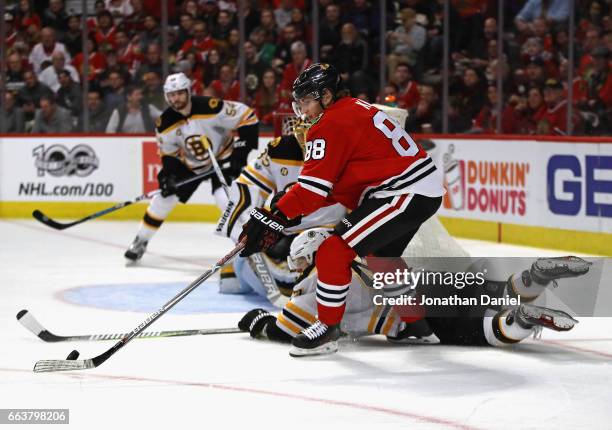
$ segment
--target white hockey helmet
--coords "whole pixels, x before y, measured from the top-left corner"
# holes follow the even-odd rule
[[[314,255],[321,243],[326,239],[331,236],[331,232],[324,228],[313,228],[304,231],[295,238],[291,244],[289,256],[287,258],[289,268],[293,271],[303,271],[308,267],[314,263]]]
[[[168,105],[171,105],[168,99],[168,93],[174,92],[176,91],[187,90],[189,97],[191,97],[191,88],[192,82],[183,72],[168,75],[165,81],[163,89],[164,91],[164,96]]]

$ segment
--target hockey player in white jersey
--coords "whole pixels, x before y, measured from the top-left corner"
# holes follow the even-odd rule
[[[237,242],[244,223],[248,220],[251,209],[263,205],[278,192],[286,190],[296,183],[304,161],[304,145],[307,126],[302,122],[298,121],[292,125],[291,133],[270,141],[254,160],[249,163],[230,187],[230,199],[217,225],[216,234],[228,237]],[[289,245],[297,233],[312,227],[325,227],[332,228],[347,212],[341,204],[335,204],[321,209],[301,219],[299,224],[286,230],[287,235],[275,246],[264,253],[257,255],[257,259],[263,259],[280,293],[286,297],[290,296],[298,274],[289,270],[286,260],[289,252]],[[222,269],[220,279],[220,292],[227,294],[242,294],[254,291],[265,298],[270,293],[262,281],[262,273],[256,273],[255,263],[246,258],[237,257],[232,265],[227,265]]]
[[[484,258],[474,261],[466,271],[487,273],[486,289],[491,294],[521,297],[523,303],[519,306],[483,307],[479,309],[463,309],[451,316],[428,316],[426,308],[424,318],[413,323],[406,324],[399,315],[397,306],[375,305],[373,298],[376,293],[396,298],[402,295],[415,295],[418,291],[407,287],[392,286],[374,291],[367,275],[368,269],[358,262],[353,262],[353,278],[349,288],[346,316],[341,325],[341,331],[355,337],[382,334],[392,343],[434,343],[502,347],[520,342],[543,328],[559,331],[568,331],[578,322],[566,312],[530,304],[544,292],[547,286],[556,285],[557,279],[577,277],[588,273],[591,263],[577,257],[538,258],[529,269],[509,276],[489,259]],[[313,266],[314,258],[317,247],[329,234],[325,229],[311,229],[299,235],[292,244],[288,262],[293,269],[303,271],[295,287],[291,300],[276,317],[263,309],[255,309],[248,312],[238,324],[240,329],[250,333],[254,338],[288,342],[301,331],[307,328],[316,317],[316,271]],[[336,341],[317,354],[333,352],[339,348]],[[289,353],[294,356],[307,355],[294,346]],[[454,294],[457,290],[450,286],[450,293]]]
[[[248,153],[258,145],[259,124],[257,116],[252,109],[242,103],[226,101],[209,97],[191,96],[191,82],[182,72],[167,76],[164,86],[164,95],[169,106],[156,122],[156,137],[163,167],[157,176],[162,193],[153,198],[144,216],[135,239],[125,254],[126,259],[137,261],[143,256],[148,243],[178,202],[186,203],[202,181],[198,180],[177,188],[176,183],[208,171],[212,172],[211,163],[207,148],[209,145],[224,170],[224,175],[228,182],[237,177],[247,160]],[[220,209],[225,208],[227,201],[217,177],[211,175],[212,187],[215,200]],[[238,138],[234,140],[234,132],[238,133]]]

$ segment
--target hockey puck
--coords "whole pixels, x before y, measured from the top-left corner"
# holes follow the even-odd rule
[[[78,359],[79,355],[80,355],[78,351],[77,350],[73,350],[67,357],[66,360],[74,360]]]

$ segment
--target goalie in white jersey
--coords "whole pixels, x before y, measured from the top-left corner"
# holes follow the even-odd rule
[[[225,179],[229,182],[237,177],[247,160],[248,153],[258,145],[259,129],[258,118],[252,109],[242,103],[226,101],[209,97],[191,96],[191,82],[182,72],[167,76],[164,86],[165,97],[169,106],[158,119],[156,125],[156,137],[163,167],[157,176],[162,193],[153,198],[145,214],[136,237],[124,256],[131,261],[139,260],[146,250],[147,244],[178,202],[186,203],[202,181],[198,180],[176,188],[177,183],[208,171],[212,172],[212,166],[207,147],[209,146],[223,168]],[[213,174],[211,178],[213,194],[217,204],[222,210],[226,205],[227,201],[218,178]],[[234,132],[238,133],[238,138],[234,140]]]
[[[299,120],[292,128],[292,133],[270,141],[257,157],[246,166],[235,182],[231,185],[229,201],[217,225],[216,234],[228,237],[237,242],[243,225],[248,219],[252,208],[263,206],[276,193],[287,190],[296,182],[304,162],[304,145],[307,126]],[[289,245],[297,233],[312,227],[325,227],[332,228],[346,214],[346,209],[341,204],[335,204],[320,209],[302,219],[299,224],[286,230],[287,236],[271,249],[257,257],[258,261],[267,266],[277,288],[283,296],[290,297],[297,275],[288,269],[286,261],[289,251]],[[253,262],[238,256],[232,265],[225,266],[221,271],[220,292],[227,294],[242,294],[254,291],[262,296],[270,298],[269,288],[260,280],[267,274],[257,273]]]

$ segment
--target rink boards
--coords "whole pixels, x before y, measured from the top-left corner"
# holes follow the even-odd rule
[[[479,239],[608,255],[612,255],[612,140],[563,138],[550,139],[449,136],[428,136],[430,152],[439,168],[443,169],[448,192],[438,215],[453,235]],[[16,137],[0,137],[0,217],[29,217],[33,209],[40,209],[54,217],[76,218],[107,207],[110,203],[130,199],[157,188],[156,175],[161,167],[154,136],[88,136],[25,135]],[[214,221],[220,216],[211,196],[210,185],[206,181],[187,204],[178,206],[171,218],[177,220]],[[137,219],[142,216],[145,204],[131,206],[109,215],[108,219]],[[271,138],[261,137],[260,147]]]

